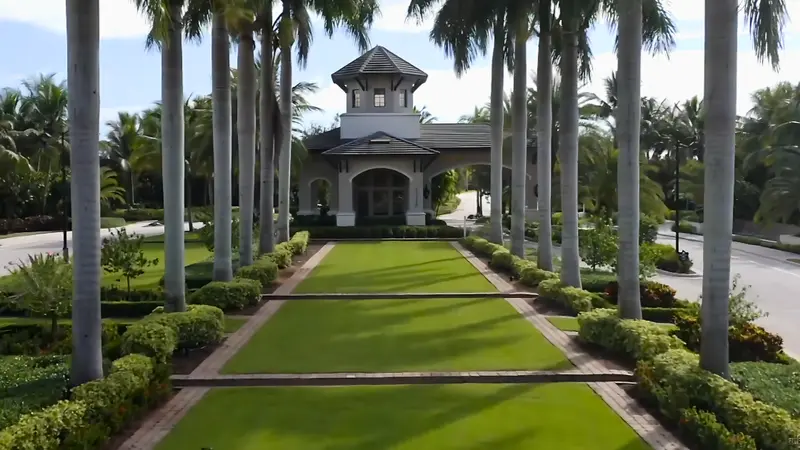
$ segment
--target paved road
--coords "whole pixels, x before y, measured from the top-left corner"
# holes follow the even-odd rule
[[[748,244],[733,242],[731,265],[731,276],[740,275],[740,285],[749,286],[748,298],[769,314],[758,321],[761,325],[783,337],[787,351],[794,355],[800,355],[800,273],[800,265],[787,261],[787,258],[799,258],[798,255]],[[697,301],[702,292],[702,278],[687,278],[668,275],[656,275],[656,279],[677,289],[679,297]],[[688,251],[694,263],[694,270],[701,275],[703,268],[703,236],[681,235],[680,244],[682,250]],[[475,214],[476,202],[474,192],[459,194],[462,200],[457,211],[443,218],[454,225],[461,226],[464,215]],[[659,231],[658,241],[674,245],[674,234],[669,230],[670,224],[664,224]],[[560,256],[560,247],[554,247],[554,256]],[[488,213],[489,207],[484,202],[484,212]],[[535,243],[527,243],[529,248],[535,248]]]
[[[4,275],[10,272],[11,266],[21,260],[26,261],[29,254],[38,254],[50,252],[55,253],[61,253],[63,245],[63,237],[62,232],[45,233],[0,239],[0,275]],[[139,222],[126,225],[127,232],[148,236],[165,233],[163,225],[150,226],[151,222]],[[109,236],[114,229],[104,229],[100,231],[102,239]],[[68,248],[72,251],[72,232],[67,233]],[[202,223],[195,223],[196,227],[202,226]],[[188,222],[184,227],[188,231]]]

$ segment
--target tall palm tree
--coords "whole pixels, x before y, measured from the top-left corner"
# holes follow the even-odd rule
[[[224,4],[214,1],[212,16],[212,74],[213,132],[214,154],[214,252],[213,279],[219,281],[228,281],[232,279],[232,245],[231,241],[232,213],[232,137],[230,55],[229,32]]]
[[[280,120],[277,108],[277,101],[274,89],[275,85],[274,64],[274,27],[272,15],[272,0],[262,2],[257,21],[260,31],[260,41],[261,45],[260,56],[259,89],[260,93],[259,100],[260,162],[260,203],[259,212],[260,222],[259,253],[264,254],[274,251],[274,203],[275,155],[276,142],[282,141],[275,139],[280,128]],[[277,125],[274,119],[278,119]]]
[[[729,377],[728,326],[728,312],[730,277],[730,262],[733,218],[736,109],[737,34],[739,5],[737,0],[705,0],[705,93],[704,97],[705,117],[705,187],[703,297],[701,312],[702,329],[700,359],[701,367],[725,377]],[[746,0],[742,8],[752,36],[757,57],[761,60],[767,59],[777,68],[787,14],[784,1]]]
[[[291,100],[292,90],[292,65],[291,50],[296,41],[298,61],[302,68],[307,61],[309,47],[312,39],[310,13],[314,12],[322,16],[324,32],[331,38],[336,27],[343,27],[356,42],[360,50],[365,51],[369,44],[367,32],[379,10],[377,0],[341,0],[337,2],[320,2],[308,0],[282,0],[282,9],[278,34],[280,49],[280,92],[279,96],[280,106],[282,137],[279,156],[279,193],[278,197],[279,215],[277,229],[278,241],[286,241],[289,237],[289,223],[290,189],[293,135],[292,131],[293,105]]]
[[[525,258],[525,218],[526,194],[525,190],[527,173],[527,87],[527,42],[529,38],[529,11],[523,9],[512,12],[516,22],[508,24],[513,26],[514,52],[514,62],[512,104],[512,189],[511,206],[511,253],[521,258]],[[512,16],[511,9],[508,17]]]
[[[122,172],[126,174],[128,178],[127,201],[129,206],[133,206],[135,202],[136,171],[132,165],[132,161],[135,157],[135,153],[142,139],[141,133],[140,120],[138,115],[125,112],[119,112],[116,120],[108,121],[106,124],[110,129],[106,137],[109,154],[109,158],[117,164]]]
[[[618,62],[617,79],[622,80],[617,85],[618,106],[615,117],[616,127],[615,136],[619,142],[617,178],[619,248],[617,276],[619,287],[619,316],[628,319],[642,319],[639,274],[639,205],[640,200],[639,183],[640,175],[639,154],[641,115],[641,64],[643,16],[642,0],[619,0],[618,5],[618,45],[617,54]]]
[[[537,144],[537,170],[539,223],[537,253],[537,264],[539,268],[549,271],[553,271],[552,246],[551,183],[552,170],[551,151],[553,120],[553,109],[549,107],[552,103],[553,91],[553,83],[551,53],[552,7],[550,0],[539,0],[537,19],[539,24],[537,78],[536,87],[540,95],[539,101],[548,107],[536,108],[537,116],[536,126]]]
[[[72,148],[71,157],[71,168],[82,176],[72,179],[73,260],[72,355],[71,384],[77,385],[103,377],[101,338],[100,286],[101,276],[100,253],[100,207],[99,112],[99,0],[68,0],[66,6],[66,22],[68,46],[68,87],[70,92],[68,117]]]
[[[183,11],[185,0],[135,0],[137,8],[147,16],[152,25],[152,29],[147,39],[147,46],[157,45],[161,51],[161,91],[162,100],[161,129],[162,171],[163,175],[165,271],[164,277],[165,309],[169,311],[184,311],[186,307],[185,290],[184,227],[184,107],[182,49],[184,28]]]
[[[238,50],[237,117],[239,172],[239,187],[240,225],[239,262],[240,268],[252,264],[253,260],[253,226],[255,169],[257,77],[254,56],[255,47],[254,32],[254,18],[247,14],[237,21],[238,35]]]
[[[446,54],[453,57],[455,74],[460,77],[470,67],[476,56],[487,52],[487,43],[491,35],[493,41],[491,71],[491,86],[489,110],[491,133],[491,156],[490,181],[491,203],[491,223],[490,240],[496,243],[502,243],[502,201],[503,193],[502,178],[503,110],[503,100],[504,62],[510,69],[513,59],[513,52],[510,48],[506,24],[506,12],[504,4],[488,2],[465,2],[461,0],[445,0],[435,18],[431,38],[437,45],[444,48]],[[410,0],[407,15],[420,21],[440,0]]]

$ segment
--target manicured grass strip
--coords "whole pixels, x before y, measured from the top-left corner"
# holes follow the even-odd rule
[[[210,448],[232,450],[300,450],[315,449],[338,450],[373,450],[377,449],[410,450],[487,449],[500,450],[539,449],[579,450],[645,450],[650,448],[597,396],[584,384],[559,383],[524,385],[449,385],[304,388],[228,388],[212,390],[194,407],[158,446],[156,450],[176,450]]]
[[[247,322],[248,318],[242,318],[236,317],[234,318],[226,316],[225,321],[224,333],[232,333],[238,330]]]
[[[577,332],[580,328],[576,317],[553,317],[551,316],[546,318],[550,323],[560,330],[565,331],[573,331]]]
[[[288,301],[223,368],[223,373],[387,372],[400,371],[548,370],[572,368],[569,361],[503,299],[427,299],[423,300],[364,300]],[[362,244],[337,244],[318,269],[297,288],[299,292],[362,291],[366,292],[439,291],[495,291],[494,287],[446,242],[391,242]]]
[[[338,243],[309,277],[293,291],[299,293],[364,292],[483,292],[496,290],[490,282],[483,276],[447,242],[371,242],[367,243]]]
[[[164,246],[164,242],[146,242],[142,247],[147,259],[158,258],[158,264],[149,266],[144,269],[145,273],[131,281],[131,287],[139,289],[153,288],[157,287],[160,280],[164,273],[165,267]],[[189,265],[201,261],[205,260],[214,255],[207,250],[203,244],[195,242],[186,242],[184,255],[185,261],[185,265]],[[111,286],[116,285],[122,289],[126,289],[126,281],[118,274],[104,272],[102,282],[103,286]]]

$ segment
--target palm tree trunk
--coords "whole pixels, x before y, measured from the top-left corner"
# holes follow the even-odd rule
[[[230,70],[228,31],[224,15],[220,12],[215,12],[212,21],[212,84],[213,126],[214,182],[214,252],[213,279],[219,281],[228,281],[232,279],[231,211],[232,207],[231,181],[232,171],[232,147],[231,138],[232,132]]]
[[[511,253],[521,258],[525,258],[525,194],[527,155],[527,59],[526,55],[527,39],[527,18],[521,18],[515,35],[512,104],[512,174],[511,225]]]
[[[551,147],[553,114],[552,107],[552,97],[553,93],[552,82],[551,39],[551,2],[547,0],[542,0],[539,5],[540,29],[538,47],[537,88],[538,104],[545,106],[537,108],[537,169],[539,224],[538,233],[537,264],[540,269],[553,271],[552,250],[551,189]]]
[[[253,224],[255,161],[256,93],[257,83],[254,58],[255,43],[252,32],[240,35],[238,54],[238,71],[239,75],[237,101],[237,122],[239,157],[239,189],[240,223],[239,266],[243,267],[253,263]]]
[[[283,0],[283,15],[280,28],[281,58],[280,99],[281,124],[283,131],[283,139],[279,156],[279,213],[277,229],[279,242],[289,241],[290,202],[291,189],[290,191],[292,151],[292,135],[291,131],[292,117],[291,89],[292,85],[292,68],[291,49],[293,42],[293,28],[290,17],[291,9],[289,0]]]
[[[261,37],[261,62],[259,107],[260,111],[260,184],[260,231],[259,254],[271,253],[274,249],[274,190],[275,168],[274,164],[275,150],[273,119],[277,111],[274,110],[274,75],[272,43],[273,39],[271,8],[266,8]]]
[[[99,0],[68,0],[66,4],[66,23],[68,38],[68,88],[72,94],[69,98],[68,112],[71,142],[71,168],[82,176],[72,178],[71,197],[73,228],[73,271],[72,340],[73,349],[71,371],[71,384],[77,385],[103,377],[101,337],[100,284],[101,278],[100,243],[99,120]]]
[[[170,311],[186,311],[185,294],[184,227],[184,180],[185,176],[184,133],[184,110],[182,52],[182,29],[180,25],[182,11],[179,5],[172,5],[169,11],[172,21],[166,40],[161,50],[162,64],[162,97],[163,111],[161,117],[162,139],[162,158],[165,240],[165,310]]]
[[[561,74],[562,78],[560,111],[561,115],[561,134],[560,138],[561,166],[561,196],[563,221],[562,238],[562,258],[561,279],[564,284],[576,287],[581,287],[578,239],[578,84],[576,20],[567,18],[567,25],[564,30],[563,48],[561,62]]]
[[[502,183],[503,161],[503,95],[504,69],[504,51],[505,37],[504,14],[498,14],[495,21],[491,72],[490,115],[491,126],[490,187],[491,198],[490,211],[491,224],[490,239],[494,243],[503,245],[502,207],[502,195],[503,187]]]
[[[642,0],[620,0],[619,5],[618,52],[618,105],[616,113],[617,133],[620,149],[618,164],[618,198],[619,212],[618,216],[619,250],[618,258],[619,314],[623,319],[642,319],[639,274],[639,189],[640,172],[639,157],[640,149],[641,105],[640,95],[642,38]]]
[[[728,320],[731,246],[733,217],[737,68],[737,50],[736,41],[738,21],[736,0],[706,0],[705,37],[705,94],[704,104],[706,112],[705,125],[705,183],[704,202],[706,206],[704,228],[704,244],[703,291],[701,310],[701,323],[702,327],[700,361],[701,367],[727,378],[729,377]]]

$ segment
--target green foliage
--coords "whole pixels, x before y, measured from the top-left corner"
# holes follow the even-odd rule
[[[679,231],[680,233],[697,234],[694,225],[688,222],[682,220],[679,224],[673,223],[671,227],[671,231]]]
[[[640,293],[641,303],[643,307],[671,308],[676,306],[676,291],[668,285],[654,281],[649,280],[640,282]],[[618,283],[615,279],[607,285],[605,293],[609,301],[614,304],[617,304],[619,289]]]
[[[651,244],[655,243],[658,234],[659,222],[655,218],[641,213],[639,227],[639,244]]]
[[[214,306],[224,311],[239,310],[247,306],[254,305],[259,303],[262,285],[258,280],[241,278],[236,278],[231,281],[213,281],[207,284],[193,293],[189,299],[191,304]]]
[[[12,290],[17,293],[10,297],[19,308],[29,312],[33,315],[52,319],[51,335],[55,336],[57,329],[57,319],[68,315],[71,311],[72,283],[72,266],[64,261],[60,256],[53,254],[28,255],[28,265],[20,262],[11,274]]]
[[[773,450],[793,450],[797,448],[797,440],[800,435],[800,422],[794,420],[788,412],[777,407],[755,400],[752,395],[741,390],[737,385],[699,367],[698,356],[688,351],[674,349],[659,355],[651,360],[639,361],[636,372],[637,383],[642,393],[651,401],[657,404],[663,415],[672,423],[679,423],[681,416],[681,411],[692,407],[713,413],[719,422],[733,433],[747,435],[753,438],[758,449]]]
[[[800,364],[795,362],[788,364],[760,362],[740,362],[731,364],[731,379],[744,390],[750,393],[758,400],[785,409],[796,419],[800,419]]]
[[[69,368],[64,357],[58,356],[29,357],[24,356],[7,356],[0,358],[0,431],[17,422],[22,415],[54,404],[66,396],[69,379]]]
[[[546,302],[559,306],[572,314],[576,314],[580,312],[589,311],[593,308],[594,296],[589,292],[582,289],[562,285],[560,279],[552,278],[540,282],[538,286],[539,298]]]
[[[271,259],[263,258],[254,262],[252,265],[240,268],[236,273],[236,277],[254,280],[258,281],[263,289],[273,284],[277,278],[278,272],[278,267]]]
[[[177,336],[175,331],[171,328],[160,323],[148,321],[141,321],[131,325],[122,336],[121,347],[122,354],[142,354],[153,358],[159,361],[165,361],[170,357],[177,347]]]
[[[306,252],[309,243],[310,237],[310,233],[307,231],[297,231],[291,238],[288,243],[293,255],[300,255]]]
[[[283,243],[276,245],[274,251],[266,254],[261,257],[273,262],[278,268],[283,269],[291,266],[293,253],[288,243]]]
[[[639,267],[639,273],[640,279],[647,279],[655,275],[655,269],[660,254],[658,249],[653,246],[656,244],[644,244],[640,246],[639,253],[640,262]]]
[[[585,262],[594,270],[603,267],[615,265],[619,250],[619,244],[617,235],[613,230],[610,223],[604,220],[598,220],[595,224],[594,228],[583,230],[579,239],[580,254],[581,258]]]
[[[125,278],[127,289],[130,301],[131,284],[131,280],[145,273],[145,268],[159,263],[157,258],[151,259],[146,258],[145,254],[142,248],[144,240],[144,236],[129,235],[124,227],[116,231],[112,231],[111,236],[103,239],[101,251],[101,263],[105,271],[109,273],[117,273]]]
[[[117,217],[101,217],[100,222],[100,227],[104,229],[111,228],[118,228],[126,226],[126,222],[123,218]]]
[[[365,225],[352,227],[321,226],[293,227],[293,231],[308,231],[314,239],[382,239],[386,238],[401,239],[435,238],[450,239],[462,238],[464,229],[442,225],[411,226],[403,225]]]
[[[215,226],[213,217],[209,216],[202,216],[202,220],[205,225],[199,229],[198,236],[203,245],[211,252],[213,252],[215,247]],[[240,229],[238,216],[233,215],[231,226],[231,248],[234,252],[238,250],[240,241],[239,232]],[[202,215],[198,214],[198,218]]]
[[[650,244],[657,255],[655,264],[658,269],[664,270],[675,273],[689,273],[693,263],[690,258],[681,259],[674,246],[667,244],[663,244],[653,243],[655,244]]]
[[[759,361],[776,362],[782,360],[783,340],[779,335],[770,333],[762,327],[749,322],[741,322],[728,327],[729,357],[731,361]],[[699,317],[693,315],[681,314],[676,317],[675,322],[677,329],[671,332],[685,342],[690,350],[699,352],[701,343],[701,323]]]
[[[670,349],[683,348],[683,343],[678,339],[669,335],[668,330],[664,327],[655,323],[638,320],[630,320],[618,318],[616,309],[597,309],[590,312],[585,312],[578,315],[579,328],[579,337],[586,342],[599,346],[615,354],[634,360],[651,358]]]
[[[721,450],[757,450],[755,442],[751,437],[741,433],[732,433],[725,426],[718,422],[716,416],[712,413],[692,407],[680,410],[679,431],[684,438],[696,444],[699,448]]]

